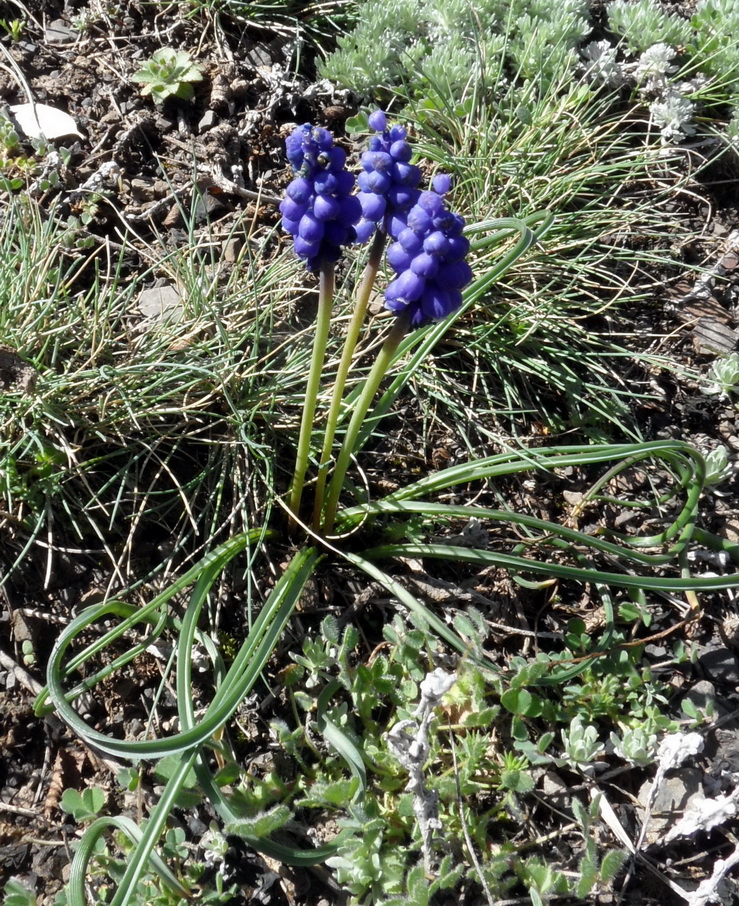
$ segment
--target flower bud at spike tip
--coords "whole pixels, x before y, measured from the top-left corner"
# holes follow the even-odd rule
[[[323,264],[337,262],[343,247],[356,241],[357,233],[355,228],[362,214],[360,203],[352,194],[355,183],[354,177],[345,170],[346,154],[341,148],[335,146],[331,134],[325,129],[304,124],[293,131],[286,140],[287,157],[297,175],[286,189],[286,196],[280,205],[283,229],[293,236],[295,253],[305,260],[308,268],[315,272]]]
[[[371,128],[378,132],[384,132],[387,127],[386,114],[381,110],[377,110],[369,115],[369,124]]]
[[[451,188],[451,178],[440,173],[433,180],[434,191],[418,192],[415,205],[409,210],[403,228],[397,223],[397,241],[388,249],[388,261],[398,275],[387,287],[385,295],[385,307],[396,314],[406,314],[411,327],[418,327],[445,318],[462,305],[462,288],[472,280],[472,272],[465,259],[469,251],[469,242],[462,234],[465,222],[460,216],[449,211],[443,197]]]
[[[451,177],[446,174],[437,174],[433,179],[432,184],[434,191],[440,195],[443,195],[449,192],[451,187]]]

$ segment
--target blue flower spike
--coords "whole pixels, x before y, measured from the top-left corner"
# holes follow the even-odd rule
[[[452,186],[449,175],[439,174],[432,181],[433,190],[419,193],[417,200],[407,213],[404,226],[398,232],[387,253],[387,259],[397,276],[388,286],[385,293],[385,307],[397,314],[406,314],[410,327],[418,327],[445,318],[461,306],[463,288],[472,280],[472,271],[465,259],[469,251],[469,242],[463,235],[464,219],[447,208],[444,198]]]
[[[410,163],[412,152],[405,129],[397,125],[388,127],[386,114],[380,109],[369,115],[369,125],[377,134],[370,138],[368,150],[362,154],[361,161],[362,170],[357,181],[360,190],[358,196],[362,211],[362,217],[356,228],[358,242],[366,242],[377,228],[395,238],[394,231],[403,227],[405,214],[417,200],[419,194],[418,185],[421,179],[421,170],[415,165]]]
[[[356,241],[355,227],[361,216],[360,201],[352,193],[355,183],[354,177],[345,170],[346,154],[342,149],[334,145],[331,133],[322,128],[305,124],[293,131],[286,141],[287,157],[297,176],[286,188],[286,196],[280,204],[283,228],[294,237],[295,254],[305,260],[309,270],[316,271],[324,264],[337,262],[343,247]]]

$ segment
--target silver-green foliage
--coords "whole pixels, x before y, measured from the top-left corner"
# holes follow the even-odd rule
[[[690,22],[674,14],[669,13],[654,0],[638,0],[631,2],[624,0],[616,0],[608,6],[608,16],[609,28],[622,37],[628,48],[634,54],[641,53],[657,43],[676,45],[686,44],[690,40],[692,33]]]
[[[734,95],[739,96],[739,47],[736,36],[739,29],[739,0],[700,0],[690,23],[695,33],[690,49],[700,63],[702,70],[713,76],[722,84],[732,86]]]
[[[504,64],[511,75],[551,77],[568,57],[575,64],[574,47],[589,31],[587,3],[582,0],[564,0],[559,4],[544,3],[539,0],[484,0],[473,4],[466,0],[421,0],[375,0],[363,4],[359,24],[353,32],[338,40],[339,48],[322,65],[320,74],[356,91],[377,96],[392,89],[416,98],[424,97],[438,87],[452,96],[460,96],[472,77],[483,87],[494,87]]]
[[[712,77],[728,89],[728,95],[739,93],[733,86],[739,82],[739,47],[736,36],[739,25],[739,2],[735,0],[699,0],[692,18],[686,19],[668,12],[654,0],[616,0],[608,6],[608,23],[611,30],[622,38],[626,48],[632,54],[640,54],[656,44],[661,43],[683,48],[693,67]]]
[[[729,397],[737,392],[739,385],[739,354],[733,353],[725,357],[716,359],[709,370],[707,393],[717,393],[725,397]]]
[[[33,891],[16,878],[10,878],[7,882],[4,888],[4,893],[3,906],[35,906],[36,902],[36,897]]]
[[[420,37],[416,39],[417,29],[422,35],[421,22],[422,0],[409,0],[405,2],[384,1],[366,5],[366,11],[354,32],[339,39],[337,51],[328,58],[321,68],[321,75],[326,76],[358,91],[374,92],[383,87],[402,83],[405,71],[410,71],[426,53]]]

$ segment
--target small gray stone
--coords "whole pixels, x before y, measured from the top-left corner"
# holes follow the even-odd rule
[[[684,699],[689,700],[695,707],[698,711],[708,715],[717,715],[719,708],[715,688],[713,684],[707,680],[703,680],[694,684],[689,691],[685,694]]]
[[[269,53],[261,43],[256,43],[242,53],[242,58],[248,65],[256,70],[263,68],[268,68],[272,66],[273,60]]]
[[[200,838],[204,836],[207,833],[208,829],[207,825],[195,815],[187,815],[186,818],[189,830],[193,836]]]
[[[151,201],[157,198],[157,193],[154,182],[150,179],[132,178],[130,184],[130,189],[133,197],[138,203]]]
[[[193,214],[196,224],[202,224],[209,218],[222,212],[226,207],[220,199],[210,193],[206,189],[197,200]]]
[[[715,732],[716,753],[711,766],[712,773],[716,776],[727,773],[734,774],[739,774],[739,740],[736,729],[736,720],[718,729]]]
[[[739,670],[734,652],[722,645],[709,648],[700,654],[698,661],[709,679],[714,682],[734,686],[739,686]]]
[[[45,29],[44,36],[47,43],[54,45],[63,45],[73,43],[78,39],[78,33],[71,29],[63,19],[56,19],[49,24]]]
[[[208,131],[216,125],[218,118],[216,112],[212,110],[207,110],[198,124],[198,132],[201,133]]]
[[[168,132],[175,128],[176,123],[172,120],[162,115],[158,115],[155,120],[155,126],[159,133],[163,134]]]
[[[171,285],[160,286],[142,291],[139,297],[138,306],[141,313],[149,322],[170,323],[175,323],[181,320],[183,311],[179,292],[175,286]]]
[[[222,258],[227,263],[234,264],[237,260],[240,252],[243,246],[243,239],[239,237],[232,237],[222,242]]]
[[[692,332],[693,345],[697,353],[702,355],[713,354],[727,354],[736,349],[739,334],[733,329],[713,318],[701,318],[695,326]]]
[[[652,808],[645,838],[645,842],[650,845],[661,839],[682,816],[690,804],[704,798],[702,784],[703,772],[695,768],[683,768],[672,776],[665,778],[657,792]],[[643,821],[644,810],[652,794],[652,780],[644,783],[639,791],[638,799],[641,806],[640,815]]]
[[[566,807],[570,797],[569,786],[558,774],[553,771],[546,771],[541,778],[543,795],[547,801],[560,807]]]

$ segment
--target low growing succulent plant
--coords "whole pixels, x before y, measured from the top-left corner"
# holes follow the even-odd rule
[[[193,83],[203,80],[202,70],[195,64],[188,53],[168,48],[161,48],[131,77],[133,81],[142,85],[141,91],[142,95],[151,95],[157,103],[161,104],[171,96],[183,100],[190,100],[194,95]]]

